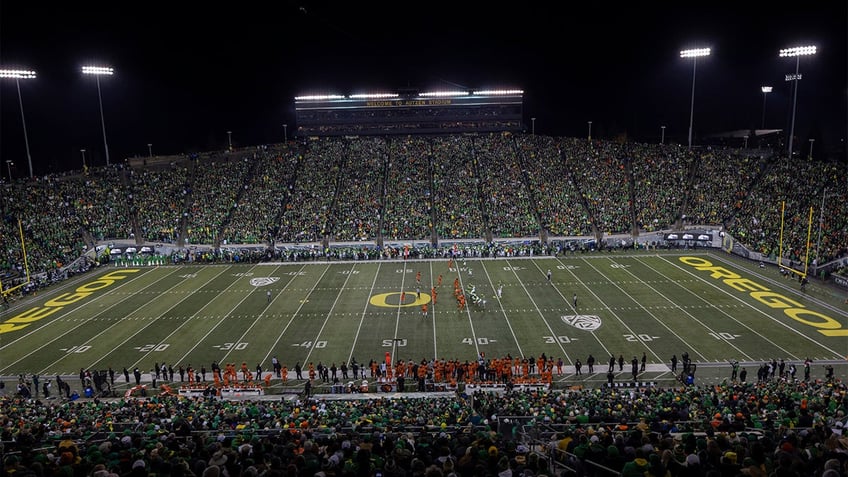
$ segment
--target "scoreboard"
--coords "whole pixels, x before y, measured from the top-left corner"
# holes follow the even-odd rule
[[[295,98],[297,133],[301,136],[423,134],[516,131],[522,130],[523,94],[522,90],[490,90],[466,92],[423,92],[411,91],[396,93],[366,94],[345,96],[333,95],[300,96]]]

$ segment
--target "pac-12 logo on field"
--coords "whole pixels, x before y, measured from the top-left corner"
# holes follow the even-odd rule
[[[600,317],[593,315],[565,315],[560,317],[563,322],[578,329],[586,331],[596,331],[602,324]]]
[[[269,285],[278,281],[280,277],[258,277],[250,279],[250,284],[256,287],[260,287],[264,286]]]

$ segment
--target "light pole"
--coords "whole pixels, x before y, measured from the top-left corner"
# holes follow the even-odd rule
[[[694,105],[695,82],[697,61],[698,57],[710,56],[711,48],[700,48],[698,49],[693,49],[683,50],[679,53],[681,58],[693,58],[693,66],[692,89],[691,93],[690,116],[688,136],[688,146],[690,150],[692,146],[693,127]]]
[[[592,121],[588,121],[588,140],[591,141],[592,136],[591,131],[592,133]]]
[[[21,114],[26,151],[29,169],[29,177],[33,178],[33,169],[27,131],[20,87],[20,79],[33,79],[37,77],[35,71],[27,70],[5,69],[0,69],[0,78],[12,78],[15,80]]]
[[[86,163],[85,152],[86,154],[86,149],[80,149],[81,154],[82,158],[83,170],[85,171],[87,168]]]
[[[535,136],[535,125],[536,117],[531,117],[531,135]]]
[[[761,90],[763,94],[762,120],[761,129],[765,129],[766,102],[767,93],[772,93],[773,87],[769,86],[761,86]]]
[[[284,132],[284,141],[287,142],[287,124],[283,124]]]
[[[749,136],[748,135],[744,135],[746,136],[743,136],[744,142],[744,149],[747,149],[748,145],[748,140]]]
[[[809,159],[812,159],[813,156],[812,155],[814,143],[815,139],[811,138],[812,139],[809,139],[810,146],[809,153]]]
[[[665,125],[661,126],[661,145],[664,144],[664,141],[666,126],[663,126]]]
[[[800,57],[816,54],[817,46],[805,46],[801,47],[795,47],[779,50],[779,57],[796,57],[796,70],[794,75],[786,75],[785,81],[794,81],[793,103],[788,149],[788,156],[791,161],[793,149],[796,108],[798,85],[798,80],[802,79],[799,73]]]
[[[8,159],[4,162],[6,162],[9,180],[10,184],[12,181],[12,177],[11,168],[13,164],[14,164],[12,160],[8,160]]]
[[[102,129],[104,145],[106,161],[106,165],[110,166],[110,158],[108,145],[106,137],[105,121],[103,112],[101,88],[99,78],[104,75],[109,76],[113,75],[114,71],[112,67],[88,66],[82,66],[82,73],[85,74],[92,75],[95,77],[97,86]]]
[[[149,158],[153,159],[152,158],[152,143],[148,143],[147,145],[149,153]]]
[[[227,131],[228,139],[228,146],[229,150],[232,150],[232,144],[231,137],[232,131]]]

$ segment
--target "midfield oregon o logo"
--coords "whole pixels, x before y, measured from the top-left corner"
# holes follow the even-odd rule
[[[391,292],[371,296],[369,303],[375,306],[392,308],[420,306],[431,302],[431,296],[427,293],[421,293],[419,298],[415,292]],[[401,302],[401,295],[404,295],[404,303]],[[410,297],[414,300],[412,302],[408,302]]]

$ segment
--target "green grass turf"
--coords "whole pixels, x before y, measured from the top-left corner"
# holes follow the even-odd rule
[[[844,379],[848,340],[848,313],[838,292],[813,284],[803,293],[797,281],[782,277],[774,267],[762,268],[724,253],[699,250],[657,253],[621,252],[530,258],[456,259],[450,269],[448,260],[191,265],[127,268],[105,267],[15,303],[0,319],[0,376],[15,376],[21,373],[76,375],[82,369],[138,368],[147,374],[156,363],[210,368],[212,361],[269,369],[274,355],[292,371],[295,364],[382,361],[387,351],[394,360],[450,359],[475,360],[481,352],[488,358],[544,355],[563,359],[567,366],[554,380],[560,385],[604,383],[609,355],[624,355],[625,367],[616,380],[630,380],[630,359],[646,354],[648,366],[640,381],[674,382],[668,366],[671,356],[687,352],[698,367],[698,379],[717,380],[729,377],[728,359],[740,360],[754,381],[758,363],[774,358],[796,363],[800,379],[804,358],[814,359],[813,378],[823,377],[823,363],[833,362]],[[766,287],[781,297],[752,298],[751,290],[740,291],[714,275],[732,272],[751,281],[740,287]],[[453,292],[455,278],[466,292],[472,286],[487,304],[469,303],[460,311]],[[588,375],[585,363],[590,352],[596,357],[595,375]],[[727,271],[705,270],[692,266],[706,261]],[[575,359],[582,360],[584,376],[573,376]],[[430,300],[426,317],[419,305]],[[437,303],[430,301],[433,286],[437,292]],[[496,298],[497,287],[502,287],[502,298]]]

